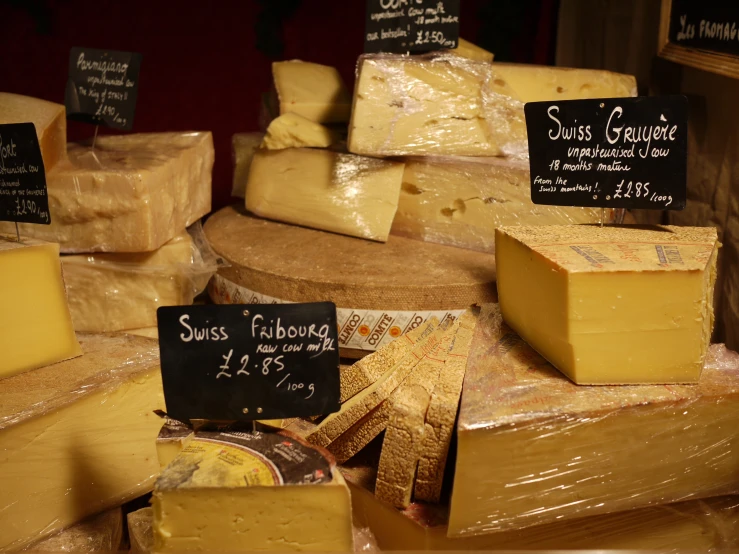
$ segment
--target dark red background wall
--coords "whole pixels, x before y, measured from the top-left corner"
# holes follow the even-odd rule
[[[213,131],[217,154],[214,175],[214,209],[229,202],[231,183],[230,139],[234,133],[257,130],[260,94],[270,88],[270,62],[281,59],[300,59],[336,66],[349,86],[353,86],[355,61],[363,48],[364,0],[200,0],[0,0],[0,89],[63,103],[70,47],[78,46],[142,52],[143,58],[134,131],[207,130]],[[557,0],[461,0],[461,36],[495,52],[497,60],[552,64]],[[92,129],[84,124],[69,122],[69,140],[79,140],[92,135]]]

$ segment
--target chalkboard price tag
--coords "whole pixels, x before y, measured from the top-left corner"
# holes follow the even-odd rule
[[[162,307],[157,310],[163,385],[168,416],[180,420],[243,421],[321,415],[338,411],[340,404],[338,338],[335,304],[328,302],[315,303],[236,305],[213,305]]]
[[[412,40],[410,20],[408,16],[408,6],[409,0],[366,0],[366,16],[364,49],[365,53],[405,53],[409,51]]]
[[[639,209],[680,210],[685,207],[686,195],[688,105],[685,96],[649,97],[535,102],[525,104],[530,164],[532,201],[536,204]]]
[[[51,224],[49,209],[44,166],[34,123],[0,124],[0,220],[40,224]]]
[[[139,53],[113,51],[76,47],[71,49],[69,61],[69,75],[65,95],[65,104],[68,119],[123,130],[132,130],[137,98],[141,57]]]
[[[669,41],[674,44],[685,47],[735,55],[739,55],[739,3],[734,1],[672,0],[669,25]]]
[[[458,47],[459,37],[460,0],[416,0],[409,6],[408,11],[411,22],[412,40],[410,51],[414,53],[418,53],[443,49],[454,49]]]

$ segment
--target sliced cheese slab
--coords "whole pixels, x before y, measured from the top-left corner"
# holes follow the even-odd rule
[[[58,244],[26,239],[20,243],[9,237],[0,235],[0,304],[2,308],[0,319],[0,379],[78,356],[82,353],[73,328],[62,276]]]
[[[39,99],[15,94],[0,92],[0,124],[21,123],[32,122],[35,126],[46,173],[66,159],[66,114],[64,105],[54,103]]]
[[[190,132],[186,133],[162,133],[98,136],[93,151],[87,143],[70,143],[67,148],[69,161],[60,164],[46,176],[52,223],[48,225],[19,224],[21,235],[59,242],[63,253],[96,252],[149,252],[161,247],[188,226],[207,214],[211,208],[211,176],[214,154],[211,132]],[[1,222],[0,232],[15,233],[13,223]]]
[[[123,536],[123,514],[120,506],[89,518],[58,533],[40,541],[23,550],[34,552],[48,552],[59,553],[63,552],[78,553],[90,553],[97,552],[104,553],[117,552],[120,548]]]
[[[261,145],[262,148],[277,150],[289,148],[310,147],[326,148],[338,141],[338,136],[334,131],[320,124],[310,120],[296,113],[288,112],[272,120],[268,127]]]
[[[449,536],[463,537],[529,527],[559,521],[735,492],[739,460],[739,355],[718,346],[712,346],[699,384],[579,387],[556,370],[504,324],[497,305],[489,305],[482,312],[467,366],[457,429],[457,453],[449,523]]]
[[[449,52],[468,59],[489,63],[493,61],[494,55],[490,52],[460,37],[458,40],[458,44],[457,48],[449,51]]]
[[[338,463],[345,463],[360,452],[385,430],[390,412],[391,404],[388,400],[382,402],[355,423],[346,431],[333,441],[326,447],[335,457]],[[307,435],[313,428],[305,430]]]
[[[351,98],[338,71],[333,67],[296,60],[281,62],[275,62],[272,66],[275,87],[279,101],[279,114],[294,113],[318,123],[340,123],[348,121],[351,108]]]
[[[264,133],[238,133],[233,135],[232,140],[232,159],[234,167],[232,186],[232,196],[241,198],[245,198],[246,185],[248,178],[250,168],[254,155],[261,145],[264,138]]]
[[[578,384],[688,383],[698,381],[713,327],[713,300],[718,242],[715,228],[675,227],[524,226],[500,228],[496,231],[496,258],[501,309],[505,321],[552,364]]]
[[[0,550],[16,549],[80,521],[86,517],[126,502],[149,492],[159,471],[156,457],[155,440],[162,421],[152,411],[164,408],[157,342],[149,339],[124,335],[92,335],[80,334],[83,356],[0,380],[0,496],[0,507],[4,511],[0,533]]]

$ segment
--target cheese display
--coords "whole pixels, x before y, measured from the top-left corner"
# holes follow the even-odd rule
[[[330,146],[338,140],[338,135],[330,129],[293,112],[288,112],[272,120],[268,127],[261,146],[263,148],[275,150],[288,148],[311,147],[318,147],[325,148]]]
[[[66,159],[66,117],[65,106],[32,97],[0,92],[0,124],[21,123],[31,122],[35,126],[45,170],[47,172]]]
[[[496,262],[501,311],[506,322],[525,340],[562,372],[579,384],[689,383],[698,380],[710,340],[713,323],[713,291],[716,278],[717,237],[715,228],[659,227],[648,228],[581,226],[500,227],[496,232]]]
[[[123,503],[150,491],[159,470],[154,443],[162,421],[152,412],[164,407],[157,343],[149,339],[124,335],[81,335],[80,340],[83,352],[81,357],[0,380],[0,500],[4,523],[0,527],[0,549],[16,549],[80,521],[90,515]]]
[[[114,252],[149,252],[161,247],[188,226],[207,214],[211,208],[211,175],[214,159],[213,140],[210,132],[191,133],[163,133],[98,136],[93,151],[88,144],[72,143],[67,146],[69,161],[62,163],[46,175],[51,219],[51,225],[18,224],[22,235],[60,243],[62,253]],[[14,223],[1,222],[0,232],[15,232]]]
[[[349,151],[358,154],[384,156],[415,155],[494,156],[523,156],[528,152],[523,105],[527,102],[542,100],[560,100],[636,96],[635,77],[602,71],[478,62],[451,54],[407,57],[399,55],[376,54],[360,56],[348,141]]]
[[[274,83],[279,101],[279,114],[294,113],[317,123],[340,123],[348,121],[351,109],[351,98],[338,71],[333,67],[296,60],[277,62],[272,64]]]
[[[131,546],[130,550],[132,554],[148,554],[152,551],[154,544],[152,524],[153,524],[153,511],[151,507],[146,507],[128,514],[127,521],[129,541]]]
[[[386,241],[396,212],[404,165],[399,163],[317,149],[291,148],[277,151],[261,150],[256,153],[251,165],[246,191],[246,208],[254,214],[271,219],[377,241]]]
[[[739,355],[718,344],[711,347],[698,385],[578,386],[557,371],[504,324],[498,306],[491,303],[481,314],[467,367],[457,429],[457,454],[448,531],[450,537],[462,537],[508,530],[696,498],[735,493],[739,454]]]
[[[457,48],[449,51],[451,53],[470,59],[483,62],[493,62],[494,54],[464,39],[459,38]]]
[[[220,269],[209,285],[210,298],[216,303],[258,303],[332,301],[337,305],[340,352],[342,356],[356,358],[374,351],[431,317],[443,318],[459,316],[471,304],[496,301],[494,255],[416,241],[391,235],[384,244],[253,218],[236,207],[227,207],[212,215],[203,227],[212,248],[230,265]]]
[[[120,548],[123,536],[123,516],[121,507],[117,507],[97,515],[36,543],[23,550],[34,552],[49,552],[92,553],[97,552],[104,553],[117,552]]]
[[[81,355],[82,351],[75,336],[62,277],[58,244],[27,240],[19,243],[7,236],[0,236],[0,304],[4,307],[0,325],[0,379],[22,372],[38,368]]]
[[[532,204],[528,163],[501,158],[428,157],[406,159],[398,208],[391,230],[393,234],[420,240],[494,253],[494,231],[498,226],[595,223],[600,221],[601,209],[542,205]],[[608,210],[606,222],[613,221],[613,210]]]
[[[254,155],[261,145],[265,135],[262,133],[238,133],[233,135],[232,140],[232,158],[234,167],[232,187],[232,196],[241,198],[245,197],[246,186],[251,165]]]
[[[212,551],[316,551],[353,552],[353,539],[350,496],[348,488],[332,459],[327,454],[286,433],[234,432],[197,432],[178,455],[163,471],[156,483],[153,498],[154,524],[154,548],[156,552]]]

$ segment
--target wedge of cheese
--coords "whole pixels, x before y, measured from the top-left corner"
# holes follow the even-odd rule
[[[238,133],[233,135],[232,140],[232,158],[234,169],[232,187],[232,196],[244,199],[249,172],[254,155],[261,145],[264,138],[264,133]]]
[[[401,163],[362,157],[325,150],[299,148],[274,151],[261,150],[255,154],[250,170],[246,193],[246,207],[251,213],[267,218],[313,228],[382,242],[386,242],[396,212],[404,165]]]
[[[35,126],[46,173],[66,158],[66,113],[63,105],[21,95],[0,92],[0,124],[21,123],[32,122]]]
[[[716,259],[719,246],[715,228],[677,227],[602,227],[594,226],[540,226],[499,228],[496,232],[497,284],[503,318],[517,333],[555,366],[578,384],[690,383],[699,379],[713,326],[713,294],[716,277]]]
[[[490,52],[460,37],[458,40],[458,44],[457,48],[449,51],[449,52],[465,58],[477,61],[489,63],[493,61],[494,55]]]
[[[147,252],[156,250],[211,210],[211,175],[214,158],[213,140],[210,132],[117,135],[98,137],[93,151],[88,144],[72,143],[68,145],[69,161],[60,164],[46,176],[51,217],[51,225],[19,224],[21,235],[59,242],[63,253],[96,252]],[[0,232],[15,232],[14,224],[4,221],[0,226]]]
[[[0,379],[81,355],[82,351],[75,335],[62,277],[58,244],[29,239],[19,243],[7,236],[0,236],[0,304],[3,308],[0,318]]]
[[[179,454],[189,440],[193,435],[193,429],[182,422],[167,417],[156,438],[156,447],[159,464],[162,471]]]
[[[120,506],[91,517],[58,533],[40,541],[23,550],[34,552],[46,552],[59,553],[63,552],[78,553],[92,553],[96,552],[107,553],[119,551],[123,537],[123,514]]]
[[[0,527],[0,551],[17,549],[78,522],[86,517],[136,498],[151,490],[159,470],[154,443],[162,421],[152,411],[164,408],[157,342],[148,339],[123,335],[83,335],[79,336],[83,352],[81,357],[0,380],[0,505],[3,515]]]
[[[275,62],[272,66],[274,84],[279,101],[279,114],[294,113],[317,123],[340,123],[348,121],[351,109],[351,98],[338,71],[333,67],[296,60],[281,62]]]
[[[274,119],[269,125],[261,145],[263,149],[278,150],[288,148],[313,147],[326,148],[337,142],[338,136],[334,131],[322,125],[295,113],[289,112]]]
[[[450,537],[464,537],[530,527],[560,521],[736,492],[736,472],[739,465],[739,355],[713,345],[700,381],[697,385],[656,385],[580,387],[562,375],[504,324],[497,305],[487,305],[481,315],[467,367],[457,429],[457,453],[448,530]],[[657,342],[653,348],[667,354],[669,350]]]
[[[153,496],[154,521],[153,526],[155,552],[203,551],[304,551],[353,552],[353,543],[350,495],[346,483],[327,454],[283,431],[278,433],[243,432],[198,432],[163,471],[156,484]]]
[[[478,62],[452,54],[412,57],[396,55],[363,55],[358,62],[358,76],[349,131],[348,148],[352,153],[379,156],[411,155],[508,156],[525,156],[528,151],[523,107],[526,102],[541,100],[560,100],[632,96],[636,94],[635,77],[602,71]]]

